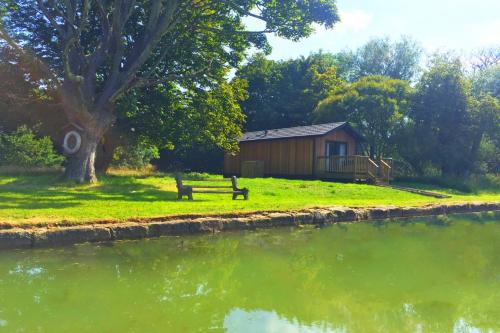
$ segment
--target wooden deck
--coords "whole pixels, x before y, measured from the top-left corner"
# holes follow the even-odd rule
[[[327,157],[323,156],[318,157],[315,166],[315,173],[317,178],[334,179],[343,179],[355,181],[359,180],[362,181],[381,182],[388,183],[391,179],[392,159],[386,159],[375,161],[366,156],[356,155],[352,155],[350,156],[331,156]]]

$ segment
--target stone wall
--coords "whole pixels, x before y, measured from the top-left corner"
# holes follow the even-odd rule
[[[500,202],[496,203],[473,203],[432,205],[417,207],[396,207],[390,206],[366,208],[344,208],[340,207],[308,209],[296,211],[250,213],[252,214],[203,217],[192,216],[174,219],[159,219],[135,222],[96,224],[81,226],[75,226],[25,229],[21,228],[13,228],[0,230],[0,249],[42,247],[47,247],[90,242],[103,242],[116,240],[137,239],[170,235],[176,235],[200,233],[214,233],[229,230],[240,230],[286,226],[314,225],[323,226],[341,222],[351,222],[372,220],[406,218],[422,216],[491,211],[500,211]]]

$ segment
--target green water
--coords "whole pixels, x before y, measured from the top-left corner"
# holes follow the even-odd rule
[[[8,251],[0,251],[0,332],[363,332],[500,332],[500,219],[491,214],[486,217],[465,216],[403,222],[344,224],[321,229],[278,229],[122,242],[103,245],[87,244],[67,248]]]

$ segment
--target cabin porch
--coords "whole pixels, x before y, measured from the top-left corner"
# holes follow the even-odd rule
[[[382,159],[375,161],[368,156],[356,155],[340,156],[335,155],[331,156],[321,156],[317,157],[315,165],[315,173],[316,177],[324,179],[343,179],[355,181],[364,181],[378,183],[388,183],[391,179],[392,163],[392,159]]]

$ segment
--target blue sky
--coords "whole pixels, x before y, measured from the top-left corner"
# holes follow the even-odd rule
[[[297,42],[293,42],[273,36],[268,37],[273,48],[271,59],[283,59],[294,58],[301,55],[307,55],[320,49],[327,51],[335,52],[344,49],[354,49],[363,44],[371,38],[387,36],[393,39],[397,39],[402,35],[410,36],[419,41],[427,52],[455,50],[466,54],[478,48],[496,45],[500,46],[500,0],[338,0],[337,2],[342,20],[333,30],[327,30],[318,26],[316,33],[310,37]]]

